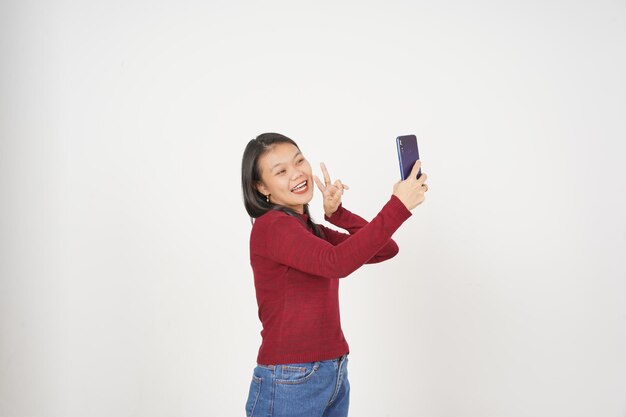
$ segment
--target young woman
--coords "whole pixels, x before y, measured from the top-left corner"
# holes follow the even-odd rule
[[[350,384],[347,377],[348,345],[341,330],[338,296],[339,279],[347,276],[364,264],[382,262],[398,254],[398,246],[390,237],[411,215],[411,210],[424,201],[426,174],[416,179],[421,162],[416,163],[409,178],[394,185],[391,197],[371,223],[342,207],[341,196],[349,187],[338,180],[332,182],[325,166],[321,164],[324,182],[312,174],[311,167],[295,142],[279,133],[264,133],[249,142],[244,152],[242,163],[242,187],[245,207],[253,222],[250,240],[250,257],[262,330],[262,338],[245,408],[247,417],[342,417],[348,414]],[[309,213],[308,203],[313,199],[314,180],[322,194],[326,220],[350,233],[339,232],[313,222]]]

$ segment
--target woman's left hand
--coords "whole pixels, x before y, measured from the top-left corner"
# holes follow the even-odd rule
[[[319,163],[324,176],[324,184],[322,184],[319,178],[314,175],[314,179],[320,191],[322,192],[325,215],[329,217],[336,211],[341,203],[341,199],[344,189],[350,189],[338,179],[333,183],[331,183],[330,177],[324,163]]]

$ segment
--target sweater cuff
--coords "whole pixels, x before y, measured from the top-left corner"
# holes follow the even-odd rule
[[[385,207],[389,206],[393,209],[391,210],[393,217],[400,221],[402,223],[407,219],[412,216],[412,213],[396,195],[392,194],[389,200],[385,205]]]
[[[344,209],[343,207],[343,203],[341,202],[337,209],[330,217],[325,214],[324,215],[324,219],[334,224],[333,221],[338,220],[336,219],[340,218],[343,213]]]

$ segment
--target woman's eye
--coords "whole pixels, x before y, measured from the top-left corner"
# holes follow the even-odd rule
[[[305,159],[301,159],[297,161],[297,163],[298,165],[302,163],[304,160]]]
[[[277,175],[279,175],[285,172],[285,170],[282,170],[278,172]]]

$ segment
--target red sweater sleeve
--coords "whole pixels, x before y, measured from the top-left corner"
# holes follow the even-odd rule
[[[366,220],[344,208],[342,203],[337,210],[329,217],[325,215],[324,218],[331,223],[348,231],[350,234],[343,233],[323,226],[327,240],[335,246],[357,232],[368,223]],[[392,238],[375,255],[365,262],[369,264],[382,262],[395,256],[399,251],[399,247]]]
[[[349,236],[336,245],[319,238],[306,229],[304,225],[296,218],[277,212],[263,224],[265,229],[261,234],[267,238],[254,242],[254,250],[277,262],[314,275],[329,278],[342,278],[347,276],[365,263],[387,245],[392,235],[412,214],[396,196],[392,195],[390,199],[372,221],[360,228],[358,233]]]

